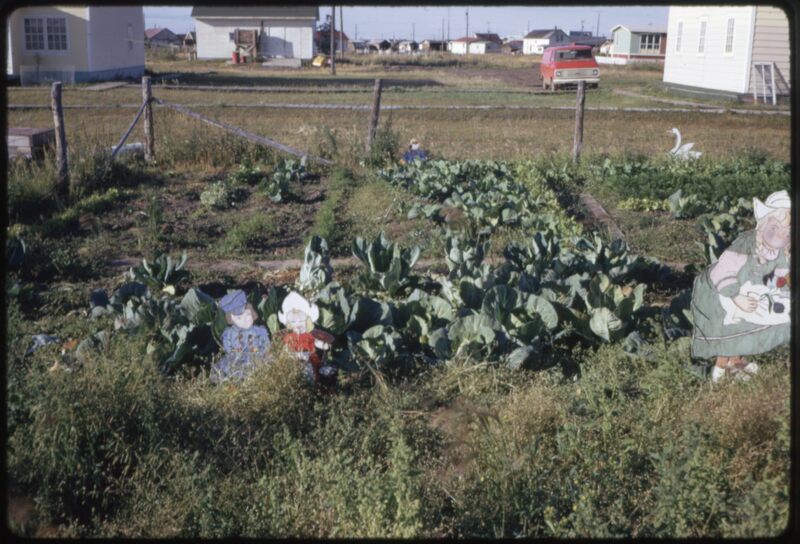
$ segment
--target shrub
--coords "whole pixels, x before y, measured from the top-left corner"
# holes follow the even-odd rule
[[[276,232],[276,227],[268,217],[259,214],[251,216],[242,220],[230,229],[225,237],[221,242],[221,248],[225,251],[241,251],[258,249],[262,249],[265,242],[268,239]]]
[[[391,115],[382,127],[378,127],[373,138],[372,144],[364,159],[364,164],[369,167],[381,167],[394,162],[398,159],[400,147],[400,135],[392,129],[391,120]]]
[[[200,201],[203,206],[222,210],[233,207],[242,202],[249,196],[247,190],[241,187],[237,187],[227,180],[221,180],[213,183],[200,194]]]

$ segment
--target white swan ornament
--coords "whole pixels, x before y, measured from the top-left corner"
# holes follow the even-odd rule
[[[695,143],[687,143],[681,146],[681,135],[678,129],[673,127],[669,132],[673,133],[676,137],[676,142],[674,147],[669,152],[669,154],[684,160],[690,158],[694,159],[699,158],[702,154],[702,152],[691,150]]]

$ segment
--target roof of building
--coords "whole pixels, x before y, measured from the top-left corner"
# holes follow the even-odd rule
[[[628,27],[624,25],[618,24],[611,28],[612,33],[616,30],[620,28],[624,28],[632,33],[639,34],[667,34],[667,30],[662,27],[649,27],[643,28],[639,27],[635,28]]]
[[[196,18],[267,18],[318,19],[319,10],[317,6],[292,6],[288,7],[276,6],[264,6],[253,5],[249,6],[230,6],[226,7],[206,6],[195,6],[192,8],[191,17]]]
[[[334,33],[335,39],[345,41],[350,41],[347,35],[341,31],[335,30]],[[322,31],[318,30],[314,30],[314,39],[317,40],[322,36]],[[326,31],[325,34],[328,35],[330,34],[330,31]]]
[[[482,39],[477,37],[471,36],[467,37],[462,37],[451,41],[453,42],[464,43],[466,43],[487,42],[490,40]]]
[[[591,36],[587,37],[570,37],[570,39],[573,43],[581,45],[600,45],[606,42],[608,38],[602,37]]]
[[[588,45],[569,44],[567,45],[562,45],[550,47],[546,48],[546,50],[576,50],[574,49],[582,50],[591,49],[592,47]]]
[[[475,33],[475,37],[484,40],[494,42],[498,44],[502,44],[501,38],[495,33]]]
[[[549,37],[553,33],[559,31],[560,29],[557,28],[553,29],[545,29],[533,30],[524,36],[524,39],[541,39]]]
[[[523,46],[523,41],[521,40],[509,40],[509,41],[504,44],[504,45],[509,47],[513,49],[514,48],[522,48]]]
[[[166,28],[151,28],[145,30],[145,35],[147,39],[152,39],[161,33],[166,31],[174,36],[176,35]]]

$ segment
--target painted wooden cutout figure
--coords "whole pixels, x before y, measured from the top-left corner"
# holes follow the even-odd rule
[[[415,138],[410,141],[408,149],[403,156],[403,160],[407,165],[417,160],[423,161],[427,159],[427,152],[421,148],[418,140]]]
[[[692,297],[692,311],[694,322],[692,356],[700,358],[715,358],[715,366],[712,371],[712,381],[717,382],[729,374],[747,379],[758,371],[758,364],[746,360],[746,356],[764,353],[789,342],[791,333],[789,275],[790,242],[791,238],[790,217],[791,200],[786,190],[772,193],[764,202],[754,198],[754,209],[757,225],[755,229],[743,233],[725,250],[717,261],[695,279]]]
[[[297,292],[292,291],[285,298],[278,316],[279,321],[289,330],[280,337],[283,343],[297,354],[298,359],[306,363],[304,369],[306,376],[313,382],[331,387],[335,386],[337,370],[334,366],[325,363],[325,354],[329,349],[335,337],[325,332],[314,328],[314,323],[319,317],[319,309],[317,305],[310,302]]]
[[[220,306],[225,313],[228,326],[223,332],[222,337],[224,356],[212,366],[210,379],[215,383],[230,379],[241,379],[245,377],[254,369],[257,362],[262,361],[267,361],[267,351],[270,345],[269,335],[265,327],[254,325],[258,315],[252,305],[248,303],[244,291],[236,290],[224,296],[220,301]]]

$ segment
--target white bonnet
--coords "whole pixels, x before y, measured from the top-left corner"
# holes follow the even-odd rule
[[[314,323],[319,317],[319,309],[317,305],[309,302],[302,296],[298,293],[292,290],[285,298],[282,303],[281,311],[279,311],[278,316],[280,322],[285,325],[287,314],[293,310],[299,311],[310,317]]]
[[[782,190],[773,193],[767,197],[766,201],[763,202],[757,198],[753,199],[754,212],[757,222],[770,213],[778,209],[791,209],[791,200],[787,190]]]

